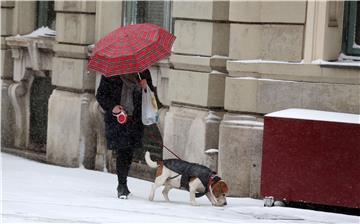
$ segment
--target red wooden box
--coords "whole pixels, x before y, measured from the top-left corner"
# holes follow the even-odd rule
[[[304,202],[352,208],[360,208],[360,115],[300,109],[288,109],[265,115],[264,124],[263,153],[261,179],[261,196],[272,196],[277,200],[283,200],[295,202]]]

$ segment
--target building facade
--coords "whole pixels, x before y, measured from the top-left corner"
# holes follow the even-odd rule
[[[25,1],[1,1],[1,142],[2,150],[58,165],[112,171],[112,157],[106,149],[101,109],[95,99],[96,89],[101,75],[88,72],[87,63],[93,44],[106,34],[119,26],[135,23],[150,22],[165,27],[177,37],[170,58],[159,62],[150,69],[159,93],[159,98],[165,106],[160,110],[161,120],[159,125],[164,145],[172,149],[184,160],[205,164],[216,170],[230,185],[230,196],[259,197],[261,169],[263,126],[263,116],[268,113],[288,108],[303,108],[356,114],[360,114],[360,39],[360,2],[328,1],[114,1],[63,1],[47,2]],[[56,31],[56,36],[42,35],[34,37],[24,36],[42,26],[47,26]],[[149,172],[140,162],[134,164],[135,169]],[[165,151],[160,156],[167,158],[172,156]]]

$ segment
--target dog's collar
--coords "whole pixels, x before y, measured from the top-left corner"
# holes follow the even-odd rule
[[[211,185],[221,180],[221,176],[220,178],[216,173],[214,173],[210,175],[209,178],[207,189],[206,191],[208,191],[212,193],[211,191],[212,191]]]
[[[212,172],[208,179],[207,185],[204,192],[198,193],[200,192],[196,193],[196,197],[198,197],[196,198],[204,196],[207,192],[211,192],[209,193],[213,194],[212,191],[211,185],[214,183],[215,183],[221,180],[221,178],[214,172]]]
[[[217,202],[217,198],[215,196],[213,192],[212,185],[212,184],[216,183],[220,181],[224,181],[217,175],[216,174],[215,172],[214,174],[212,174],[209,178],[208,187],[207,191],[210,192],[211,196],[212,194],[212,198],[216,201],[214,202]]]
[[[211,185],[212,184],[217,182],[221,180],[221,176],[220,178],[216,173],[214,173],[209,176],[208,186],[208,190]]]

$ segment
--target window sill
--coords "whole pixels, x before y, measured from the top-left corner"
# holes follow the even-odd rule
[[[7,45],[13,48],[20,47],[27,47],[31,45],[35,46],[38,48],[51,50],[52,51],[55,43],[55,39],[54,37],[48,38],[50,37],[33,37],[15,36],[11,36],[13,37],[8,37],[5,39]]]
[[[276,62],[256,60],[245,61],[227,61],[227,69],[230,77],[250,77],[268,79],[274,79],[290,81],[326,83],[351,84],[360,84],[360,63],[356,62],[352,64],[348,64],[344,65],[344,63],[328,62],[318,60],[311,63],[300,63]]]
[[[317,64],[321,67],[325,68],[329,68],[346,69],[351,69],[360,70],[360,61],[357,60],[353,60],[356,58],[354,57],[350,58],[352,59],[343,60],[343,58],[339,58],[339,60],[337,61],[329,61],[317,60],[312,62],[312,64]],[[360,60],[360,58],[358,59]]]

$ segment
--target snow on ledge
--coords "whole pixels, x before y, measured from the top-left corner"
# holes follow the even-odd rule
[[[325,121],[332,122],[347,123],[356,124],[360,124],[360,115],[356,114],[343,113],[314,110],[304,109],[290,108],[292,109],[287,109],[267,114],[264,116],[267,117],[288,118],[306,120]]]
[[[277,81],[286,82],[291,82],[293,83],[298,81],[286,80],[278,79],[262,78],[247,76],[242,76],[240,77],[230,77],[233,79],[251,80],[267,81],[275,81],[279,82]]]
[[[212,154],[217,153],[220,151],[217,149],[209,149],[205,151],[205,154]]]
[[[353,60],[357,61],[360,61],[360,56],[355,56],[347,55],[343,53],[341,53],[338,58],[339,61],[347,61],[351,60],[349,61],[355,61]]]
[[[320,59],[312,61],[312,64],[326,65],[330,65],[347,66],[353,66],[360,67],[360,62],[358,61],[354,61],[350,60],[346,61],[347,60],[340,61],[336,61],[332,62],[321,60],[323,59]]]
[[[56,35],[56,31],[50,29],[50,28],[42,26],[43,27],[39,28],[31,33],[26,35],[21,36],[23,37],[55,37]]]
[[[360,59],[360,57],[356,57],[346,56],[342,54],[339,57],[338,61],[327,61],[320,59],[312,61],[311,64],[318,65],[329,65],[348,66],[359,66],[360,68],[360,61],[356,61]],[[305,64],[303,60],[299,62],[279,61],[265,60],[259,59],[255,59],[253,60],[231,60],[230,62],[240,63],[247,64],[283,64],[294,65]]]
[[[233,60],[230,62],[235,62],[249,64],[261,64],[259,63],[264,64],[304,64],[304,62],[303,61],[297,62],[280,61],[270,60],[255,59],[253,60]]]

